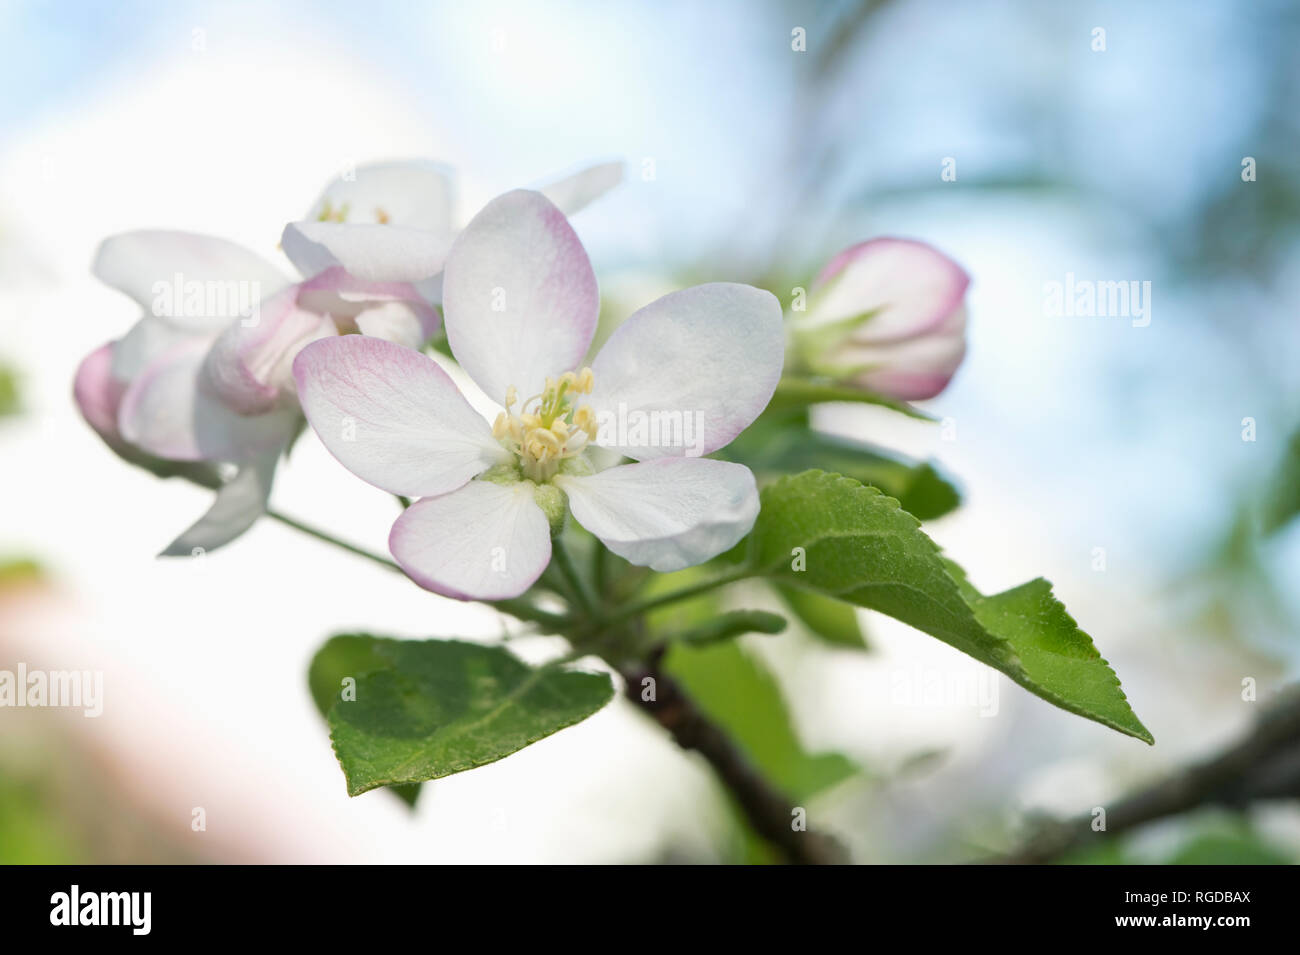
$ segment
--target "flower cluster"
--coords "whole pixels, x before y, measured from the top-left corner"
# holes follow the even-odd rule
[[[601,299],[589,258],[567,218],[621,178],[619,164],[596,166],[537,191],[515,190],[490,201],[462,230],[453,226],[447,175],[432,163],[385,163],[362,167],[330,184],[304,218],[285,227],[281,247],[301,276],[294,281],[258,255],[222,239],[179,232],[133,232],[104,241],[93,270],[146,310],[130,332],[87,356],[77,373],[74,394],[86,419],[117,454],[160,475],[180,474],[218,490],[210,511],[163,552],[183,555],[220,546],[240,535],[264,512],[277,462],[307,422],[341,464],[367,482],[414,501],[394,523],[389,544],[396,562],[422,587],[461,599],[502,599],[525,593],[545,570],[567,515],[630,563],[666,572],[701,563],[732,547],[750,531],[759,508],[755,477],[744,464],[711,458],[763,412],[781,379],[787,348],[799,372],[906,400],[929,397],[944,387],[964,355],[966,275],[929,246],[903,240],[875,240],[836,255],[814,284],[808,308],[786,316],[774,295],[747,285],[715,282],[669,293],[626,318],[591,356]],[[424,350],[439,331],[467,386],[500,410],[481,416],[440,362]]]
[[[145,313],[126,334],[91,353],[78,368],[73,393],[85,419],[120,457],[160,475],[183,475],[218,490],[210,511],[163,551],[164,555],[189,555],[222,546],[246,531],[264,511],[277,463],[304,423],[290,369],[299,349],[317,339],[355,332],[418,349],[439,330],[438,304],[442,267],[454,235],[449,174],[431,162],[369,164],[347,172],[329,185],[304,218],[285,227],[281,247],[302,278],[296,282],[254,252],[221,238],[174,231],[136,231],[103,241],[92,268],[98,278],[137,301]],[[557,181],[544,190],[573,213],[616,183],[621,176],[620,164],[604,164]]]

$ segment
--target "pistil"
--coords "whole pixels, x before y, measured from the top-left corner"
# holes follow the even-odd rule
[[[493,434],[506,447],[518,456],[524,477],[537,482],[548,482],[558,471],[565,460],[579,456],[596,433],[596,420],[590,406],[576,404],[576,396],[591,393],[595,379],[590,368],[584,368],[580,373],[566,372],[557,379],[547,378],[542,392],[519,403],[516,389],[512,386],[507,391],[505,402],[506,411],[499,414],[493,426]]]

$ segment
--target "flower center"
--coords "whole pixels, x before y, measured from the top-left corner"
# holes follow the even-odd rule
[[[596,418],[589,405],[577,405],[576,396],[591,393],[594,377],[590,367],[578,373],[567,372],[558,379],[547,378],[542,392],[519,403],[515,386],[508,388],[505,400],[506,411],[499,414],[493,426],[493,435],[508,449],[518,456],[524,477],[543,483],[556,474],[565,460],[578,457],[597,432]]]
[[[317,221],[325,222],[344,223],[349,222],[350,204],[345,202],[336,207],[327,199],[317,217]],[[390,216],[383,208],[376,206],[373,211],[377,224],[389,224]]]

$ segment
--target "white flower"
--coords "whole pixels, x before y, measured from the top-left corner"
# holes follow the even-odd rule
[[[452,188],[449,175],[441,164],[421,161],[392,161],[363,165],[331,181],[303,220],[285,226],[281,242],[285,253],[305,277],[339,266],[362,281],[413,282],[431,302],[439,303],[442,267],[458,231],[452,213]],[[611,162],[590,166],[539,190],[570,216],[622,181],[623,163]]]
[[[725,446],[765,408],[781,374],[784,347],[781,308],[772,294],[739,284],[709,284],[669,294],[636,312],[616,330],[588,367],[581,367],[596,327],[599,299],[591,262],[563,214],[541,193],[520,190],[504,194],[485,207],[457,238],[446,259],[443,301],[449,347],[477,386],[504,408],[491,427],[468,403],[441,367],[423,355],[371,338],[349,336],[313,342],[301,351],[293,366],[303,410],[328,449],[356,475],[391,493],[420,498],[394,523],[389,542],[393,555],[417,584],[460,599],[502,599],[526,591],[550,562],[552,528],[562,520],[565,501],[579,523],[630,562],[666,572],[702,562],[735,545],[751,528],[759,507],[752,473],[742,465],[697,457]],[[604,446],[637,461],[597,471],[587,452],[588,445]]]
[[[93,267],[97,277],[138,301],[146,313],[122,338],[100,347],[81,363],[74,382],[74,396],[87,421],[117,454],[158,474],[183,474],[220,490],[210,511],[162,552],[168,556],[216,549],[243,533],[264,512],[277,461],[303,424],[290,369],[298,350],[308,342],[343,331],[363,330],[417,347],[438,329],[438,314],[409,284],[361,282],[337,267],[296,285],[255,254],[223,239],[174,231],[137,231],[103,241]],[[223,484],[218,476],[218,465],[235,465],[235,475]]]

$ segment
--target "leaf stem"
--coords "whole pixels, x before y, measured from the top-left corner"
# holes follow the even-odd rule
[[[553,632],[564,632],[571,625],[571,620],[567,615],[557,614],[537,607],[531,602],[522,598],[514,598],[484,602],[488,605],[500,611],[525,621],[536,623]]]
[[[404,573],[401,567],[394,561],[358,546],[345,541],[317,528],[307,524],[273,509],[267,508],[266,516],[300,532],[386,567],[399,573]]]
[[[374,562],[399,573],[405,573],[400,566],[394,561],[343,540],[327,532],[272,509],[268,509],[265,515],[274,520],[309,536]],[[521,598],[483,602],[498,610],[525,621],[537,623],[551,630],[561,631],[571,623],[567,616],[552,613],[537,607],[530,601]]]
[[[592,578],[595,592],[598,600],[603,598],[607,591],[607,572],[609,551],[600,539],[593,537],[592,566]]]
[[[602,629],[621,623],[666,605],[681,601],[752,576],[754,571],[746,565],[739,569],[707,580],[621,607],[600,622]]]
[[[553,563],[557,566],[567,585],[575,604],[587,616],[592,615],[595,605],[578,573],[571,556],[561,536],[557,535],[552,541]]]

